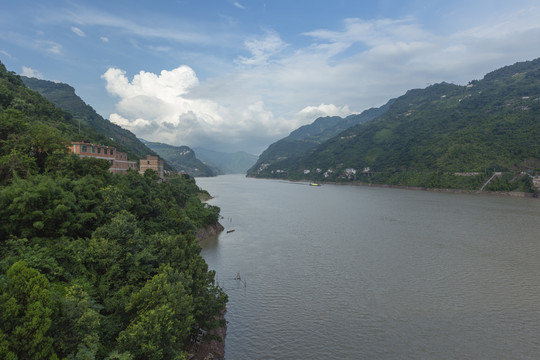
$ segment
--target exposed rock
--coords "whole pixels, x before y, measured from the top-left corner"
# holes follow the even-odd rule
[[[189,351],[188,356],[189,360],[225,360],[225,340],[227,327],[226,324],[224,326],[216,329],[211,330],[205,339],[199,345],[193,344]],[[224,320],[225,309],[220,317],[219,315],[219,320]]]
[[[211,237],[217,235],[224,230],[224,228],[218,221],[216,224],[205,227],[198,230],[196,236],[199,241],[202,241]]]

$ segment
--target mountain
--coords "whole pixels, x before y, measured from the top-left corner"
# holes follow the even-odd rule
[[[80,135],[74,134],[73,141],[88,140],[102,144],[114,146],[120,151],[127,153],[129,158],[135,160],[146,157],[146,155],[158,155],[145,145],[131,132],[105,119],[95,111],[92,107],[88,105],[75,93],[75,89],[69,85],[62,83],[57,83],[50,81],[20,76],[24,84],[29,88],[40,93],[45,98],[53,103],[72,116],[78,126],[86,127],[93,130],[93,134],[92,138],[98,138],[99,140],[88,139],[88,132]],[[166,163],[166,168],[172,171],[172,167]]]
[[[245,174],[250,167],[257,161],[258,156],[241,151],[232,153],[217,152],[200,147],[196,147],[194,150],[198,158],[211,168],[218,174]]]
[[[166,182],[149,172],[143,175],[130,171],[122,175],[109,172],[110,162],[104,159],[78,156],[67,150],[71,140],[81,137],[97,141],[108,138],[74,118],[36,92],[26,87],[19,76],[7,70],[0,61],[0,220],[0,359],[151,359],[158,351],[160,359],[186,359],[193,346],[189,340],[201,335],[203,329],[213,334],[227,322],[222,318],[228,295],[216,284],[215,276],[201,255],[197,234],[200,230],[221,229],[219,208],[201,202],[200,197],[208,195],[187,175],[169,176]],[[225,341],[213,335],[212,340]]]
[[[478,188],[486,178],[486,174],[493,171],[506,172],[496,182],[502,187],[512,188],[515,181],[521,181],[526,191],[531,178],[520,173],[540,171],[540,73],[540,59],[522,62],[489,73],[480,81],[471,81],[466,87],[445,83],[436,84],[423,89],[411,90],[394,101],[386,113],[374,120],[351,127],[320,145],[310,153],[292,162],[281,161],[270,165],[258,172],[256,176],[280,177],[340,181],[354,180],[368,182],[414,186],[439,187]]]
[[[274,163],[281,162],[290,162],[307,153],[324,142],[350,127],[373,119],[383,114],[388,110],[394,99],[392,99],[382,106],[378,108],[373,108],[366,110],[360,114],[355,114],[342,118],[337,116],[331,117],[322,117],[318,118],[312,123],[301,127],[293,131],[286,137],[270,145],[261,155],[257,161],[248,171],[248,175],[256,175],[263,169]]]
[[[209,167],[197,158],[194,151],[187,146],[174,146],[157,142],[149,142],[142,140],[146,146],[147,146],[172,165],[176,171],[186,173],[193,177],[201,177],[216,176],[217,174]]]

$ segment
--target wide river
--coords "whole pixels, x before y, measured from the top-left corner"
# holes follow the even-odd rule
[[[226,356],[228,360],[259,359],[540,359],[540,200],[536,199],[454,194],[354,186],[325,185],[316,187],[286,181],[250,179],[237,174],[211,178],[197,178],[197,184],[215,197],[209,203],[221,207],[222,223],[226,230],[236,230],[204,242],[202,254],[229,296],[227,319]]]

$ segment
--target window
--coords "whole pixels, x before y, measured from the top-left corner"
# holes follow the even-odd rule
[[[100,154],[101,154],[101,148],[97,148],[97,153]]]
[[[107,155],[108,154],[108,150],[106,147],[104,150],[104,154]]]
[[[87,146],[84,146],[83,144],[81,152],[87,152]]]

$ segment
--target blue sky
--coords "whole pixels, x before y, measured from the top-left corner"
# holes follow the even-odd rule
[[[320,116],[333,115],[344,116],[380,105],[412,88],[422,88],[441,81],[464,84],[502,66],[540,57],[540,2],[531,0],[493,1],[457,0],[453,1],[387,0],[374,1],[344,0],[321,1],[311,0],[132,0],[86,1],[26,0],[6,2],[0,14],[0,59],[8,69],[17,73],[70,84],[79,96],[104,117],[132,131],[141,138],[177,145],[202,146],[213,150],[261,152],[271,143]]]

